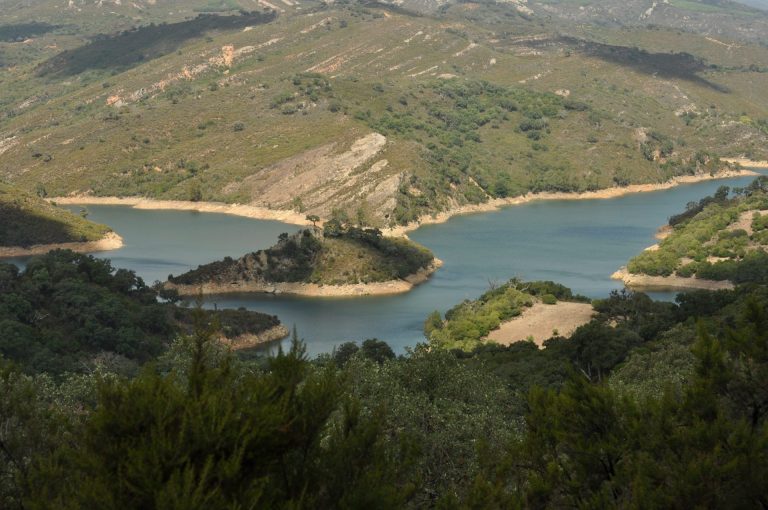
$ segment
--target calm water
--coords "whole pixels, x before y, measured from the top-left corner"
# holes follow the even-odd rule
[[[313,354],[327,352],[340,342],[375,337],[388,341],[398,352],[423,340],[421,329],[426,315],[435,310],[445,311],[462,300],[475,298],[487,289],[490,282],[502,282],[511,277],[554,280],[590,297],[603,297],[621,285],[609,276],[636,253],[653,243],[656,229],[688,202],[713,193],[719,185],[744,186],[753,178],[740,178],[687,185],[664,191],[631,195],[608,200],[548,201],[507,208],[497,212],[457,217],[444,224],[425,226],[411,234],[412,239],[430,248],[445,264],[429,281],[408,294],[396,296],[335,299],[249,295],[217,297],[209,301],[219,307],[243,307],[277,315],[288,328],[295,325]],[[279,233],[299,228],[271,221],[254,220],[227,215],[176,211],[147,211],[115,206],[88,206],[89,219],[110,225],[125,239],[125,246],[120,250],[97,254],[112,259],[115,266],[133,269],[149,283],[228,255],[233,257],[274,244]],[[672,299],[673,293],[655,293],[655,298]]]

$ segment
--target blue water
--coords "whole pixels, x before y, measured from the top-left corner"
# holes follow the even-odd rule
[[[753,180],[747,177],[679,186],[673,189],[603,200],[545,201],[506,208],[496,212],[456,217],[443,224],[425,226],[410,234],[412,239],[430,248],[445,264],[430,280],[407,294],[394,296],[332,299],[326,298],[302,298],[266,295],[234,295],[210,298],[208,305],[221,308],[242,307],[278,315],[287,327],[296,326],[312,354],[327,352],[341,342],[375,337],[386,341],[399,352],[423,340],[422,323],[434,309],[443,312],[463,300],[476,298],[494,282],[503,282],[511,277],[554,280],[590,297],[603,297],[622,285],[610,279],[611,274],[642,249],[654,243],[655,230],[689,202],[713,193],[721,185],[744,186]],[[133,269],[149,283],[228,255],[233,257],[273,245],[279,233],[295,231],[297,226],[226,215],[180,211],[148,211],[115,206],[88,206],[89,219],[110,225],[125,239],[123,249],[96,255],[112,259],[114,266]],[[653,293],[656,299],[674,299],[674,293]]]

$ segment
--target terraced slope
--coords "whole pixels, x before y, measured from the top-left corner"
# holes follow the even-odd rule
[[[768,50],[760,46],[658,28],[617,29],[559,24],[509,4],[450,4],[430,15],[414,15],[397,7],[298,3],[283,2],[268,12],[188,19],[160,27],[147,27],[78,45],[55,31],[34,36],[28,44],[39,48],[1,73],[0,176],[29,191],[43,182],[50,195],[84,194],[241,203],[330,217],[340,212],[376,227],[416,221],[420,216],[496,198],[540,191],[584,191],[636,183],[661,182],[678,175],[718,172],[720,155],[766,159],[768,120]],[[23,42],[0,43],[0,52],[18,52]],[[119,59],[127,46],[136,61]],[[49,47],[54,39],[65,46]]]

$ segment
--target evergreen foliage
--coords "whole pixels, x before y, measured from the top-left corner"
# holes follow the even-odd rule
[[[0,264],[0,355],[18,363],[31,373],[42,372],[58,375],[68,372],[84,370],[98,360],[110,360],[114,369],[127,373],[133,373],[137,366],[158,356],[181,330],[191,323],[190,311],[179,308],[172,304],[158,302],[158,293],[132,271],[113,268],[110,261],[65,250],[57,250],[30,260],[22,273],[13,264]],[[232,338],[244,333],[258,333],[279,324],[277,317],[242,310],[221,312],[203,312],[208,321],[218,323],[223,335]]]

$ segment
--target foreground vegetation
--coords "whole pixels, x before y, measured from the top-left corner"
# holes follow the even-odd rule
[[[723,186],[712,196],[688,204],[686,211],[670,218],[671,234],[660,242],[657,250],[647,250],[629,261],[627,268],[630,273],[657,276],[667,276],[674,275],[686,277],[694,276],[711,280],[729,280],[735,283],[768,283],[768,178],[760,177],[745,188],[732,190]]]
[[[13,264],[0,264],[0,356],[24,366],[28,373],[45,373],[56,376],[69,372],[87,372],[98,366],[122,374],[134,374],[140,365],[159,356],[179,334],[192,328],[194,321],[190,310],[174,306],[177,297],[166,291],[158,292],[144,283],[133,271],[113,268],[109,261],[57,249],[44,256],[32,258],[22,272]],[[221,312],[201,312],[204,322],[215,324],[218,335],[234,339],[243,334],[257,334],[280,324],[276,317],[252,312],[230,310]],[[168,298],[169,302],[158,302],[158,296]]]
[[[109,227],[91,222],[82,217],[48,203],[41,198],[14,188],[0,181],[0,246],[28,247],[33,245],[75,242],[97,241],[110,231]]]
[[[0,390],[0,498],[5,508],[220,508],[239,505],[257,508],[490,508],[587,506],[599,508],[700,506],[710,508],[756,507],[766,502],[767,431],[764,382],[768,369],[768,294],[763,286],[680,295],[677,303],[655,303],[642,294],[616,293],[597,306],[600,316],[567,339],[552,339],[541,351],[525,341],[506,348],[488,345],[466,353],[421,345],[398,358],[382,341],[371,339],[361,345],[343,344],[333,353],[310,361],[296,339],[290,350],[262,360],[244,361],[232,357],[210,340],[210,332],[201,320],[191,336],[180,338],[163,357],[130,379],[102,371],[52,382],[47,375],[25,375],[19,366],[2,360]]]
[[[318,228],[302,230],[293,235],[282,234],[278,243],[274,247],[245,255],[237,260],[230,258],[204,265],[178,276],[169,276],[169,282],[178,285],[220,284],[226,285],[236,282],[280,283],[285,282],[308,283],[324,285],[364,284],[404,279],[430,267],[435,257],[425,248],[404,238],[384,237],[378,229],[365,229],[343,224],[333,219],[326,223],[322,231]]]

